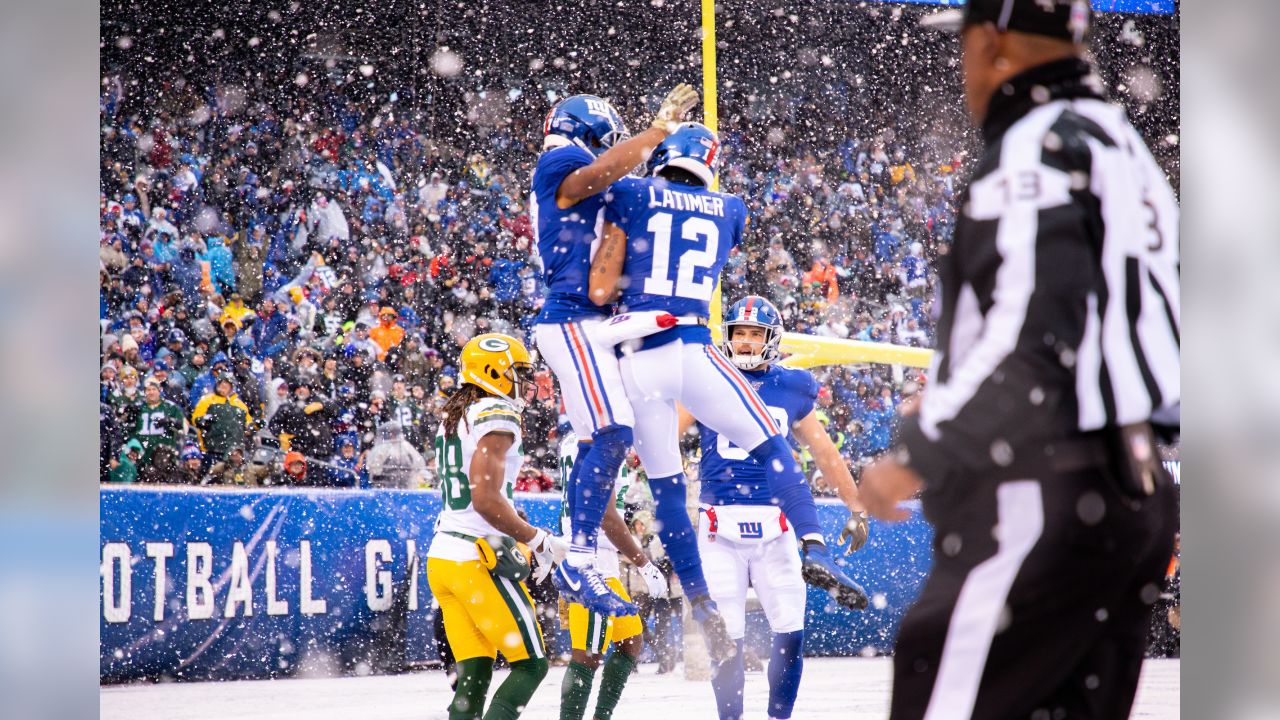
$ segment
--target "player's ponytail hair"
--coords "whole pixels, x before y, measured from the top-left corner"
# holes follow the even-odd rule
[[[460,421],[464,421],[467,409],[476,402],[492,395],[478,386],[468,383],[463,383],[441,408],[442,424],[446,438],[458,435],[457,427]]]

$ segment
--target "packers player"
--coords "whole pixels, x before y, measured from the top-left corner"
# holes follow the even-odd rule
[[[603,677],[593,718],[597,720],[609,720],[643,648],[643,625],[639,616],[633,613],[611,617],[593,611],[578,603],[569,603],[567,612],[573,653],[562,684],[560,720],[582,720],[597,670],[604,661]],[[598,542],[594,566],[610,589],[626,602],[631,600],[620,580],[618,555],[621,551],[639,571],[652,597],[664,596],[668,588],[663,574],[649,559],[630,532],[620,512],[624,506],[623,498],[636,472],[625,462],[619,469],[601,525],[604,534]],[[559,465],[564,492],[561,517],[562,530],[566,536],[572,534],[572,515],[570,509],[573,499],[570,477],[579,449],[577,437],[570,431],[561,442]],[[617,645],[606,661],[604,657],[611,642]]]
[[[548,671],[544,645],[533,601],[521,580],[529,576],[529,565],[515,544],[527,544],[547,573],[568,548],[562,541],[520,519],[512,502],[513,484],[520,468],[523,451],[521,413],[536,391],[529,352],[518,339],[502,334],[490,333],[476,336],[463,347],[460,357],[459,388],[445,405],[434,445],[442,499],[440,519],[427,554],[427,576],[431,591],[441,610],[446,635],[457,662],[456,692],[449,708],[449,720],[509,720],[517,718]],[[497,651],[510,662],[511,674],[496,691],[488,712],[483,712]]]

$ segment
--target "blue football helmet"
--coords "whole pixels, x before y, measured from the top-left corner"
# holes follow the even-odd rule
[[[753,295],[742,298],[731,306],[725,314],[722,324],[724,354],[740,369],[752,369],[775,362],[781,357],[780,344],[784,330],[779,312],[771,302],[760,296]],[[730,341],[733,328],[738,326],[760,327],[766,329],[766,338],[763,346],[758,354],[737,354]]]
[[[719,143],[717,134],[701,123],[684,122],[654,149],[647,162],[647,174],[651,176],[657,175],[662,169],[669,166],[684,169],[699,178],[709,188],[711,184],[717,167]]]
[[[555,105],[547,115],[544,125],[544,149],[571,143],[580,146],[597,156],[615,144],[629,137],[629,133],[621,116],[608,101],[593,95],[575,95],[564,99]]]

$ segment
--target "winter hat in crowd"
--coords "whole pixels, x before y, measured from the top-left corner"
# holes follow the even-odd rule
[[[203,459],[203,453],[196,445],[186,445],[181,452],[180,459],[184,462],[191,459]]]
[[[135,438],[129,440],[124,446],[124,452],[127,454],[131,452],[140,455],[143,453],[143,448],[140,442]]]
[[[107,354],[111,348],[119,343],[119,338],[116,334],[108,333],[102,336],[102,353]]]
[[[297,451],[289,451],[284,458],[284,466],[287,472],[290,466],[297,462],[302,463],[305,469],[307,463],[304,455]]]

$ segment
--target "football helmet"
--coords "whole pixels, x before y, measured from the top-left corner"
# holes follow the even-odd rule
[[[550,110],[544,123],[544,150],[567,144],[575,144],[598,156],[615,144],[629,137],[629,133],[621,116],[608,101],[593,95],[575,95],[563,99]]]
[[[776,362],[781,357],[780,344],[784,330],[780,314],[775,306],[764,297],[752,295],[743,298],[735,303],[726,311],[722,322],[723,342],[723,352],[739,369],[751,369]],[[732,329],[738,326],[744,326],[764,328],[766,332],[765,343],[758,354],[740,354],[736,353],[730,340],[732,336]]]
[[[647,161],[647,174],[651,176],[657,175],[662,169],[669,166],[684,169],[699,178],[709,188],[715,174],[718,158],[719,142],[717,134],[705,125],[694,122],[686,122],[680,124],[673,133],[657,145]]]
[[[459,379],[460,383],[471,384],[514,403],[519,411],[525,408],[525,389],[533,384],[533,367],[530,353],[521,341],[511,336],[499,333],[484,333],[473,338],[461,349]]]

